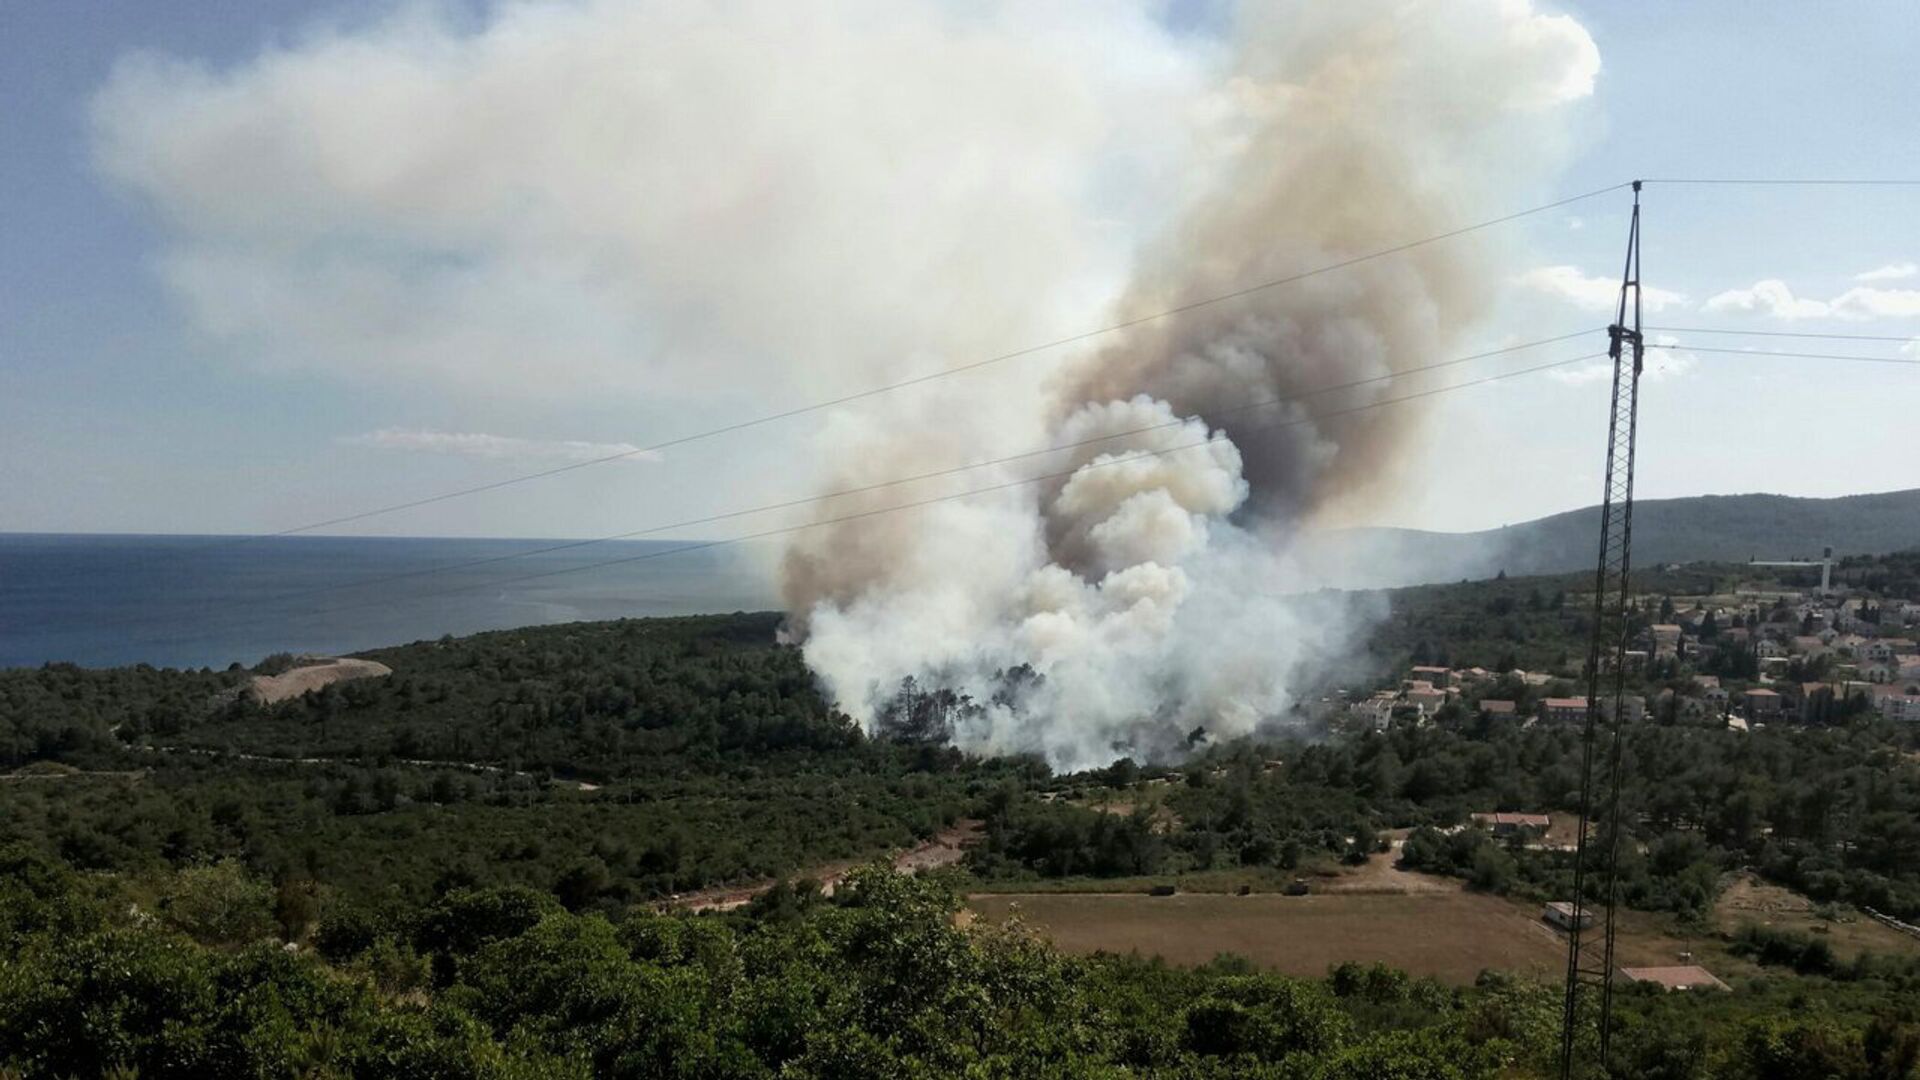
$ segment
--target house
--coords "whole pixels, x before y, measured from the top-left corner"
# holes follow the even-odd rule
[[[1907,687],[1881,685],[1873,687],[1873,703],[1875,708],[1884,719],[1900,722],[1920,722],[1920,694],[1907,693]]]
[[[1855,648],[1855,655],[1865,664],[1887,663],[1899,668],[1902,661],[1916,657],[1916,645],[1911,639],[1896,637],[1867,639]]]
[[[1809,658],[1813,658],[1828,655],[1831,651],[1827,644],[1817,635],[1797,635],[1790,640],[1790,649],[1792,653]]]
[[[1545,814],[1510,812],[1476,812],[1471,815],[1472,821],[1498,837],[1513,835],[1523,829],[1532,829],[1544,833],[1550,826],[1550,816]]]
[[[1364,701],[1354,704],[1350,711],[1355,717],[1375,730],[1382,730],[1389,726],[1393,710],[1397,703],[1395,695],[1390,691],[1381,691]]]
[[[1554,901],[1546,904],[1541,917],[1548,923],[1564,930],[1572,930],[1577,915],[1579,928],[1584,929],[1593,925],[1594,918],[1592,910],[1583,907],[1576,911],[1575,905],[1566,901]]]
[[[1720,688],[1721,684],[1719,676],[1696,674],[1692,676],[1693,684],[1703,690],[1716,689]]]
[[[1584,722],[1588,706],[1588,698],[1583,697],[1543,698],[1540,704],[1541,719],[1552,722],[1577,723]]]
[[[1742,693],[1742,704],[1749,719],[1764,721],[1778,718],[1783,710],[1781,696],[1773,690],[1764,688],[1753,688]]]
[[[1787,652],[1786,646],[1775,640],[1769,638],[1758,641],[1754,646],[1754,654],[1762,660],[1786,658]]]
[[[1432,687],[1444,687],[1448,685],[1452,674],[1449,668],[1438,666],[1429,666],[1421,665],[1410,668],[1409,679],[1417,681],[1423,681]]]
[[[1900,670],[1892,660],[1878,660],[1857,665],[1857,673],[1860,678],[1869,683],[1876,684],[1891,684],[1899,678]]]
[[[1727,991],[1730,987],[1699,965],[1676,965],[1670,966],[1631,968],[1623,967],[1619,969],[1619,975],[1630,982],[1655,984],[1669,991],[1705,990],[1710,989]]]
[[[1408,690],[1403,696],[1408,703],[1417,707],[1423,716],[1432,716],[1449,698],[1449,694],[1445,691],[1428,686],[1423,688],[1416,684],[1416,688]]]
[[[1516,703],[1511,700],[1482,698],[1478,703],[1478,711],[1486,715],[1510,717],[1516,714]]]

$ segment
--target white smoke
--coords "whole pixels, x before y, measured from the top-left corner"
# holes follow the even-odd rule
[[[960,745],[981,751],[1041,753],[1058,768],[1175,755],[1198,738],[1235,737],[1287,719],[1303,690],[1348,668],[1370,612],[1312,588],[1289,551],[1294,530],[1328,508],[1391,492],[1396,467],[1423,434],[1418,410],[1364,408],[1409,388],[1389,383],[1305,403],[1303,393],[1415,367],[1445,353],[1488,305],[1476,247],[1454,242],[1141,326],[1075,364],[1046,396],[985,407],[1004,431],[1032,432],[1042,445],[1069,447],[1044,470],[1031,459],[970,478],[982,486],[1051,477],[902,515],[877,530],[866,517],[805,532],[787,554],[785,587],[807,658],[838,703],[866,724],[914,716],[903,686],[957,692],[940,717]],[[1503,190],[1495,150],[1555,145],[1554,107],[1590,93],[1598,55],[1577,23],[1504,2],[1262,7],[1243,11],[1231,61],[1220,74],[1218,129],[1235,132],[1166,234],[1142,251],[1117,313],[1131,319],[1441,231],[1478,209],[1475,184]],[[952,400],[911,418],[836,431],[835,485],[860,483],[928,454],[951,461],[940,431],[968,410]]]
[[[1080,331],[1102,309],[1126,320],[1388,246],[1537,201],[1566,144],[1567,106],[1591,93],[1599,55],[1579,24],[1519,0],[1244,1],[1224,28],[1179,29],[1165,1],[737,0],[497,0],[471,9],[401,3],[387,16],[298,35],[230,69],[152,55],[122,61],[91,110],[97,166],[163,224],[156,269],[206,343],[240,362],[513,407],[520,402],[773,410]],[[968,748],[1037,751],[1066,766],[1178,752],[1194,727],[1224,737],[1285,717],[1311,679],[1347,657],[1366,619],[1322,596],[1288,551],[1299,524],[1391,494],[1398,464],[1428,431],[1408,406],[1325,418],[1425,384],[1413,380],[1299,402],[1300,393],[1444,357],[1486,303],[1479,237],[1421,249],[1146,325],[1077,357],[1035,356],[833,415],[816,445],[818,482],[839,491],[1027,449],[1155,428],[936,481],[829,500],[782,563],[792,630],[838,705],[871,723],[907,678],[974,697],[954,736]],[[725,479],[735,488],[811,466],[790,453]]]

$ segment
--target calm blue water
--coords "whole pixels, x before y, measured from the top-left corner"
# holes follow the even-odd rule
[[[771,585],[739,548],[724,547],[662,555],[687,542],[614,542],[354,587],[349,583],[530,551],[560,541],[387,538],[287,537],[252,539],[167,536],[0,534],[0,668],[68,660],[92,667],[145,663],[179,668],[249,663],[276,651],[337,653],[491,629],[580,620],[777,608]],[[620,559],[626,563],[524,580],[508,580]]]

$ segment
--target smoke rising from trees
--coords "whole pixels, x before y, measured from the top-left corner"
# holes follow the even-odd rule
[[[1323,513],[1391,493],[1398,464],[1429,434],[1416,407],[1350,411],[1410,389],[1403,380],[1300,401],[1302,393],[1416,367],[1454,347],[1488,303],[1480,251],[1470,240],[1434,245],[1135,327],[1079,358],[1030,401],[994,403],[1000,417],[1031,404],[1040,445],[1065,445],[1133,431],[1004,469],[996,477],[1066,473],[1041,483],[805,532],[787,554],[785,584],[796,635],[836,700],[864,722],[899,712],[902,685],[924,713],[928,685],[951,695],[935,727],[970,749],[1040,753],[1062,768],[1179,754],[1197,728],[1221,738],[1282,722],[1312,680],[1345,671],[1372,612],[1339,594],[1315,593],[1290,554],[1291,537]],[[1338,13],[1285,5],[1243,13],[1214,104],[1231,113],[1188,203],[1140,253],[1113,315],[1122,322],[1446,230],[1472,213],[1485,150],[1520,131],[1551,131],[1554,107],[1589,93],[1598,58],[1579,25],[1513,3],[1371,6]],[[832,486],[857,484],[905,465],[966,460],[952,404],[917,417],[834,432]],[[1007,671],[1037,671],[1016,696],[1000,689]]]

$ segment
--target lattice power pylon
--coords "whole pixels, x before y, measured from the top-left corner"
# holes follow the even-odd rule
[[[1622,838],[1620,795],[1624,727],[1628,720],[1623,708],[1627,652],[1631,637],[1629,585],[1638,389],[1645,355],[1641,330],[1640,182],[1635,180],[1630,232],[1616,319],[1609,328],[1612,381],[1592,629],[1586,672],[1588,691],[1581,752],[1580,827],[1577,835],[1569,927],[1560,1063],[1563,1080],[1604,1070],[1607,1057],[1614,965],[1617,860]]]

